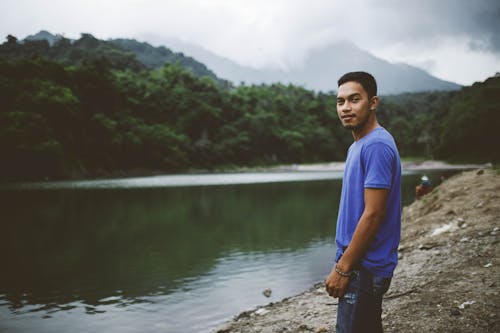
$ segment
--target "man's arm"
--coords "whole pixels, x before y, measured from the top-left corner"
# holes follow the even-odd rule
[[[364,191],[364,198],[365,208],[356,228],[351,241],[336,266],[337,269],[345,273],[351,272],[354,267],[361,259],[367,250],[374,238],[385,214],[389,190],[385,189],[374,189],[366,188]],[[336,271],[334,266],[326,281],[326,289],[329,295],[335,297],[343,297],[349,281],[348,276],[343,276]]]

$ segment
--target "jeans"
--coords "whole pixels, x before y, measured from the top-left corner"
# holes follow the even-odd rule
[[[379,333],[383,332],[381,319],[383,294],[389,289],[391,279],[375,276],[364,268],[353,270],[345,295],[339,299],[336,329],[336,333]]]

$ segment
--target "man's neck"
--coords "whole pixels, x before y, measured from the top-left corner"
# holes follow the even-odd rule
[[[370,121],[361,128],[352,130],[352,134],[354,139],[354,141],[358,141],[362,138],[367,135],[379,126],[379,124],[376,118],[375,118],[371,121]]]

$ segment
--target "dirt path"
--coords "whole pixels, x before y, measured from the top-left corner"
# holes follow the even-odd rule
[[[383,324],[385,332],[500,332],[500,249],[498,237],[500,230],[500,176],[495,170],[476,170],[463,173],[447,180],[423,199],[404,208],[402,239],[400,249],[400,262],[396,270],[392,285],[384,300]],[[299,295],[243,313],[231,321],[218,328],[215,332],[260,332],[265,333],[288,332],[334,332],[337,300],[327,296],[322,283],[318,283],[309,290]]]

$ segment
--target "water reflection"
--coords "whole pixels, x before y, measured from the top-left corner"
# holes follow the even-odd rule
[[[11,331],[66,332],[70,326],[73,331],[147,332],[184,331],[203,332],[243,310],[298,293],[323,277],[329,269],[334,252],[333,241],[341,181],[339,177],[330,180],[217,186],[163,187],[135,187],[98,189],[0,190],[1,219],[0,246],[0,260],[2,267],[0,278],[0,329]],[[403,179],[403,204],[412,201],[418,176],[408,176]],[[263,288],[271,288],[274,292],[269,300],[262,295]]]

